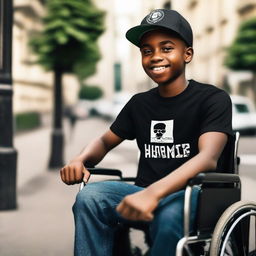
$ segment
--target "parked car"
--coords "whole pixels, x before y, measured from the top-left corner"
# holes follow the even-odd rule
[[[88,118],[91,114],[91,111],[95,104],[96,104],[96,100],[85,100],[81,99],[83,100],[79,100],[73,105],[67,106],[64,110],[64,115],[67,117],[73,116],[78,120],[84,120]]]
[[[97,104],[94,105],[93,110],[92,110],[94,114],[98,115],[108,120],[114,120],[122,109],[132,96],[132,94],[125,92],[118,92],[113,96],[112,100],[102,99],[97,101]]]
[[[73,104],[71,111],[72,109],[72,113],[76,118],[77,119],[83,120],[87,118],[88,118],[89,113],[88,112],[88,108],[85,102],[83,101],[78,101],[74,106]]]
[[[232,123],[234,132],[235,131],[239,131],[241,135],[256,135],[256,116],[255,107],[252,101],[248,97],[235,95],[231,95],[232,106],[233,110],[233,118]]]
[[[239,131],[241,135],[256,135],[256,114],[255,107],[252,101],[248,97],[235,95],[231,95],[231,97],[233,112],[232,126],[234,131]],[[120,92],[115,94],[112,100],[103,99],[97,100],[95,104],[92,109],[93,113],[111,121],[115,119],[121,110],[128,101],[132,96],[132,94],[124,92]]]

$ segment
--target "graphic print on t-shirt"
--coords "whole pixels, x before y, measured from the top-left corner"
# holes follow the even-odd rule
[[[190,144],[188,143],[182,143],[174,144],[174,136],[173,132],[174,128],[174,120],[169,120],[159,121],[153,120],[151,121],[150,132],[150,144],[144,144],[144,150],[145,158],[185,158],[189,157],[190,153]]]
[[[169,120],[161,121],[152,120],[151,123],[151,135],[150,142],[153,143],[172,143],[174,142],[173,135],[173,120]]]

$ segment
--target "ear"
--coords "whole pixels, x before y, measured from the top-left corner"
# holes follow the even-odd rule
[[[185,47],[184,56],[184,60],[186,64],[190,63],[193,57],[194,51],[192,47],[187,47],[186,49]]]

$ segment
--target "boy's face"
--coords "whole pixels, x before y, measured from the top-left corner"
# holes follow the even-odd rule
[[[170,83],[176,79],[180,76],[184,74],[185,70],[185,65],[192,60],[193,52],[192,48],[186,46],[185,42],[176,35],[169,32],[169,31],[158,29],[160,30],[154,30],[147,33],[143,36],[140,43],[141,47],[140,48],[142,59],[142,65],[145,71],[150,78],[155,82],[160,85],[166,85]]]

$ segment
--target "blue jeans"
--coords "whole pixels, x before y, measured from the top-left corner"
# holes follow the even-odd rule
[[[75,256],[111,256],[113,248],[113,239],[115,230],[118,223],[128,221],[121,217],[116,211],[116,207],[125,196],[142,190],[144,188],[122,182],[116,181],[105,181],[87,184],[82,191],[78,193],[73,209],[75,220]],[[157,208],[154,212],[154,221],[148,222],[150,235],[152,241],[152,245],[150,249],[150,255],[153,256],[159,255],[164,256],[175,256],[177,242],[183,237],[183,223],[184,189],[168,196],[161,200]],[[192,193],[191,210],[191,228],[193,225],[196,211],[197,201],[197,197],[199,189],[195,188]]]

